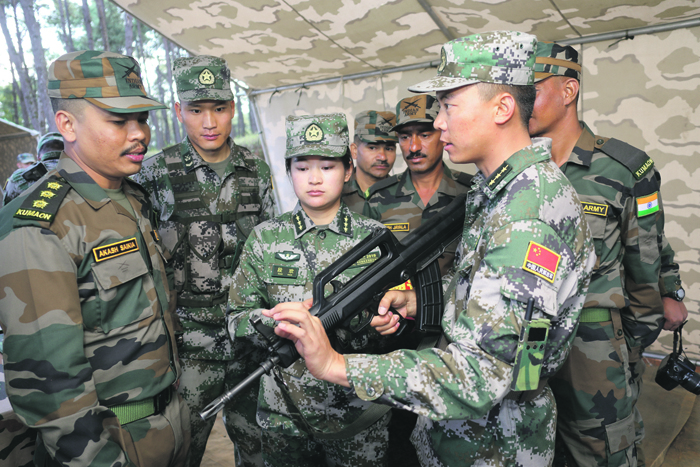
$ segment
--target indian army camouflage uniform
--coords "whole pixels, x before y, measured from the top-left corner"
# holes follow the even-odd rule
[[[197,414],[210,402],[234,386],[255,368],[253,355],[254,349],[234,349],[226,329],[225,310],[229,287],[245,240],[256,224],[275,215],[270,170],[265,162],[253,156],[249,150],[236,144],[229,138],[230,160],[221,179],[186,138],[182,143],[171,147],[144,161],[141,171],[133,177],[149,192],[159,219],[158,231],[173,256],[170,266],[174,269],[174,280],[177,293],[177,312],[182,328],[178,335],[178,345],[183,371],[179,391],[189,406],[192,431],[189,465],[199,466],[215,419],[204,420]],[[233,97],[228,80],[220,77],[229,73],[224,61],[218,58],[201,56],[175,60],[174,71],[180,100],[197,100],[203,97],[231,101]],[[259,428],[255,422],[256,388],[252,387],[224,407],[224,420],[228,434],[235,443],[236,466],[261,465]],[[203,80],[212,83],[213,89],[202,88],[196,83],[204,73]]]
[[[395,132],[391,131],[396,122],[396,116],[393,112],[385,111],[376,111],[371,110],[364,111],[355,116],[355,136],[359,138],[361,142],[367,143],[382,142],[398,142]],[[351,211],[356,212],[368,217],[372,216],[366,201],[373,194],[372,185],[367,190],[363,192],[356,180],[354,172],[352,177],[344,186],[342,198]],[[354,171],[358,171],[357,166]]]
[[[564,362],[571,345],[595,259],[589,231],[576,192],[550,158],[551,139],[533,139],[532,144],[511,155],[486,179],[480,171],[475,175],[466,202],[466,218],[453,274],[445,293],[447,303],[442,323],[443,333],[439,347],[417,351],[399,350],[383,356],[345,355],[348,380],[361,398],[413,411],[420,415],[412,437],[422,466],[541,466],[553,462],[556,412],[553,396],[546,383]],[[410,92],[444,91],[479,82],[512,85],[533,85],[535,36],[504,30],[459,38],[444,45],[437,78],[409,87]],[[548,332],[536,339],[531,329],[534,325],[548,327]],[[518,345],[520,332],[533,346]]]
[[[415,412],[420,416],[412,437],[422,466],[483,465],[549,465],[554,454],[555,408],[553,396],[544,383],[563,363],[570,348],[594,259],[592,245],[578,200],[572,188],[549,158],[549,150],[543,141],[534,144],[514,154],[486,180],[479,172],[467,200],[467,215],[455,274],[446,292],[447,303],[442,323],[446,348],[417,351],[400,350],[384,356],[346,355],[348,377],[357,394],[364,400],[373,400]],[[509,383],[518,376],[518,368],[514,368],[515,352],[527,302],[530,297],[535,298],[533,318],[543,318],[551,323],[542,362],[539,386],[520,402],[521,392],[512,392]]]
[[[366,467],[384,465],[388,434],[386,430],[389,414],[385,413],[376,423],[358,433],[342,439],[326,439],[322,434],[335,433],[345,429],[373,404],[362,401],[344,387],[314,379],[301,359],[287,368],[276,368],[271,376],[264,375],[261,380],[258,414],[258,423],[263,427],[263,457],[267,466],[290,466],[325,465]],[[311,297],[314,277],[376,229],[382,227],[380,223],[353,213],[343,204],[327,228],[316,226],[298,204],[293,211],[257,226],[247,242],[231,289],[229,327],[235,342],[245,347],[256,346],[262,350],[267,348],[267,344],[249,323],[250,318],[261,317],[260,309],[269,309],[282,302],[302,301]],[[334,348],[342,352],[371,351],[373,328],[356,337],[346,330],[337,330]],[[346,282],[363,268],[359,264],[339,276],[340,282]],[[269,325],[274,322],[263,317]]]
[[[314,378],[301,358],[286,369],[276,367],[272,374],[262,376],[258,404],[258,422],[262,428],[263,459],[269,467],[343,466],[354,467],[386,465],[389,414],[387,409],[361,400],[349,389]],[[301,301],[311,298],[314,278],[346,252],[377,229],[384,229],[380,223],[352,212],[342,201],[333,219],[327,226],[315,225],[299,202],[294,210],[257,226],[246,242],[234,279],[229,300],[229,330],[235,342],[265,350],[268,345],[250,324],[249,318],[260,317],[266,325],[274,325],[274,320],[262,316],[261,309],[270,309],[279,303]],[[301,156],[342,157],[347,153],[348,139],[347,124],[343,114],[323,114],[311,116],[288,116],[286,123],[287,138],[286,159]],[[382,337],[372,328],[368,327],[356,334],[344,329],[334,331],[334,348],[339,351],[373,351]],[[371,252],[337,277],[344,284],[378,257],[379,252]],[[361,420],[372,415],[365,424]]]
[[[583,131],[570,156],[561,168],[578,193],[593,236],[597,259],[572,351],[560,373],[550,380],[559,411],[558,426],[558,449],[569,456],[568,464],[584,466],[636,466],[638,451],[635,446],[643,437],[643,426],[636,402],[639,396],[643,367],[641,351],[654,341],[662,329],[664,312],[660,293],[674,292],[680,284],[677,265],[673,261],[674,253],[663,234],[664,218],[660,190],[660,176],[651,159],[643,152],[618,140],[597,136],[582,122]],[[574,48],[540,42],[537,49],[536,80],[558,75],[580,79],[577,53]],[[557,463],[564,463],[558,456]]]
[[[187,408],[171,388],[180,373],[174,342],[173,311],[168,309],[170,289],[165,268],[165,252],[149,218],[152,208],[139,186],[124,181],[123,189],[137,217],[115,202],[71,159],[64,156],[54,171],[0,211],[0,254],[3,258],[0,276],[0,319],[4,332],[4,367],[8,395],[21,422],[40,431],[34,460],[39,465],[139,465],[146,466],[169,465],[178,453],[183,461],[190,435],[180,429],[188,424]],[[132,416],[150,406],[151,415],[131,422]]]
[[[443,162],[443,172],[441,181],[437,189],[426,206],[414,186],[408,169],[400,174],[394,175],[378,182],[371,187],[372,194],[368,202],[370,210],[370,217],[378,219],[401,241],[412,231],[435,216],[457,196],[468,191],[471,184],[472,176],[468,174],[450,170]],[[439,259],[441,274],[446,274],[452,266],[458,240],[448,246],[443,254]]]

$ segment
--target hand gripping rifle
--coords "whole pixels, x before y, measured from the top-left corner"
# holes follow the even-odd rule
[[[315,277],[313,285],[313,304],[309,312],[318,317],[327,333],[336,328],[343,326],[357,332],[369,324],[374,315],[366,309],[376,310],[379,302],[387,290],[411,279],[417,300],[416,325],[419,331],[428,334],[440,334],[443,311],[443,298],[440,268],[437,260],[448,245],[461,236],[464,224],[466,195],[461,194],[428,222],[422,225],[399,242],[388,229],[378,229],[363,240]],[[258,319],[251,319],[251,325],[269,341],[270,358],[261,363],[259,368],[230,390],[207,405],[200,414],[203,419],[207,419],[219,412],[225,404],[247,386],[278,365],[287,368],[300,357],[292,341],[277,336],[272,328],[264,324]],[[381,254],[378,259],[343,285],[334,278],[377,248]],[[325,288],[329,283],[334,291],[327,297],[323,296]],[[404,330],[406,323],[403,319],[398,333]]]

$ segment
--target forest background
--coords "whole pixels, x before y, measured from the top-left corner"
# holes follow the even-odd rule
[[[184,131],[174,112],[174,102],[178,101],[172,73],[172,63],[175,58],[190,56],[189,52],[176,45],[111,2],[103,0],[0,0],[0,26],[2,30],[0,41],[0,117],[43,134],[55,130],[52,110],[46,90],[50,63],[64,53],[85,49],[110,51],[132,56],[139,62],[147,93],[167,105],[169,109],[151,112],[149,122],[152,132],[149,156],[170,145],[181,141],[184,137]],[[236,109],[231,134],[237,142],[263,157],[258,132],[247,95],[248,85],[234,79],[231,86],[236,96]]]

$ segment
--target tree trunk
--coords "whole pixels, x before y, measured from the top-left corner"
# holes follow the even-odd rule
[[[34,66],[37,79],[37,94],[39,98],[39,121],[46,120],[49,131],[56,131],[56,127],[50,102],[47,91],[48,73],[45,58],[45,51],[42,44],[40,27],[34,15],[34,0],[20,0],[32,46],[32,51],[34,58]],[[36,128],[40,131],[44,131],[44,129]]]
[[[243,115],[241,98],[239,96],[239,92],[240,88],[234,80],[235,89],[235,93],[234,97],[237,117],[236,132],[238,136],[244,136],[246,131],[245,128],[245,124],[244,115]]]
[[[104,0],[95,0],[99,20],[99,24],[102,36],[103,43],[103,47],[105,51],[110,51],[109,39],[107,29],[107,23],[105,9]]]
[[[18,74],[21,89],[28,90],[21,94],[23,105],[23,116],[26,109],[25,125],[30,126],[35,129],[40,129],[39,119],[37,117],[35,102],[32,98],[32,89],[27,71],[22,62],[22,58],[14,47],[14,43],[7,24],[7,19],[5,11],[5,4],[0,4],[0,23],[7,46],[9,56],[12,63]]]
[[[82,8],[84,23],[85,30],[87,39],[88,47],[89,50],[94,50],[94,44],[92,28],[91,23],[91,18],[90,11],[87,0],[82,0]]]
[[[31,125],[30,119],[24,104],[23,105],[24,99],[23,94],[20,86],[18,85],[16,76],[15,75],[15,68],[14,64],[11,60],[10,62],[13,84],[13,103],[15,120],[14,121],[18,123],[20,122],[20,110],[22,115],[22,125],[26,127],[30,127]],[[18,98],[21,103],[18,103]]]
[[[70,24],[69,12],[67,0],[54,0],[54,4],[59,13],[59,17],[61,25],[60,36],[67,52],[71,52],[75,51],[75,48],[72,37],[72,32]]]
[[[125,33],[125,54],[129,56],[133,56],[133,18],[128,12],[124,11]]]
[[[169,112],[175,137],[175,142],[180,142],[181,138],[180,125],[174,110],[174,104],[176,101],[176,94],[174,90],[174,83],[172,69],[172,61],[171,57],[173,53],[173,48],[171,42],[164,37],[163,39],[165,50],[168,89],[171,97],[170,104],[171,109]],[[164,99],[162,103],[165,103]]]

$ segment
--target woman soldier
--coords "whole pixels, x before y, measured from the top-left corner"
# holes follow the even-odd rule
[[[384,228],[382,224],[352,212],[341,201],[343,185],[353,175],[346,119],[341,113],[287,118],[286,125],[287,138],[285,164],[299,202],[292,211],[257,226],[247,240],[230,290],[229,307],[229,330],[234,340],[247,340],[245,347],[267,348],[267,343],[255,330],[248,320],[259,316],[271,327],[275,321],[262,316],[261,311],[283,303],[309,310],[314,277],[376,229]],[[267,466],[381,466],[386,464],[389,413],[385,411],[357,419],[373,405],[357,398],[352,390],[315,379],[307,370],[304,361],[300,359],[288,368],[276,368],[271,375],[262,376],[258,402],[258,423],[262,428],[263,460]],[[357,335],[341,329],[334,333],[335,346],[340,353],[377,352],[379,335],[373,328],[368,327]],[[370,254],[340,275],[340,281],[345,282],[373,260]]]

